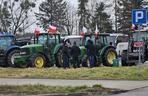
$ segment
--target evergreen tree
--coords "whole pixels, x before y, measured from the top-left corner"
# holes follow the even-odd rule
[[[88,9],[85,9],[88,7],[87,2],[88,4],[88,0],[78,0],[79,3],[78,8],[78,17],[80,18],[79,23],[79,32],[81,30],[84,25],[85,27],[89,28],[89,26],[90,20],[89,20],[91,16],[88,11]]]
[[[131,29],[130,30],[132,23],[132,18],[131,13],[132,15],[131,11],[132,12],[131,10],[133,9],[137,9],[141,8],[141,6],[142,0],[118,0],[117,3],[117,8],[116,6],[117,10],[116,8],[117,14],[116,12],[117,18],[117,26],[118,32],[126,33],[130,31]]]
[[[67,23],[66,16],[66,11],[67,13],[66,7],[67,3],[63,0],[46,0],[42,2],[39,7],[39,13],[36,13],[37,20],[39,20],[38,25],[42,26],[44,29],[45,30],[47,29],[49,25],[51,25],[55,26],[61,30],[59,31],[63,30],[63,25],[64,27]]]
[[[97,23],[98,26],[98,30],[99,28],[100,32],[112,32],[113,31],[112,28],[112,23],[110,19],[110,15],[108,15],[105,11],[105,9],[109,6],[107,6],[102,2],[101,2],[98,4],[97,2],[96,9],[94,20],[93,26],[92,26],[95,31],[95,26]]]

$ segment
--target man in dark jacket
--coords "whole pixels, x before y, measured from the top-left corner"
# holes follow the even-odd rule
[[[69,63],[69,56],[70,58],[69,47],[70,45],[67,39],[66,41],[65,39],[62,50],[63,54],[63,67],[66,68],[70,68]]]
[[[96,53],[95,47],[93,43],[93,41],[89,40],[88,39],[86,46],[85,46],[87,50],[87,55],[90,63],[90,67],[94,67],[95,65],[95,51]]]
[[[77,45],[76,42],[74,42],[72,48],[71,49],[71,53],[73,64],[74,69],[75,68],[79,68],[80,67],[79,56],[81,53],[80,49]]]

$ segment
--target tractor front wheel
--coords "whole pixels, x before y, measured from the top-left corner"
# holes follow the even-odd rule
[[[30,62],[31,60],[30,64],[31,62],[31,66],[38,68],[43,68],[45,66],[46,62],[46,60],[44,56],[40,54],[37,54],[32,56]]]
[[[56,67],[63,67],[63,54],[62,49],[58,49],[60,50],[56,53],[58,54],[55,54],[56,63]]]
[[[117,52],[114,50],[116,49],[110,48],[108,49],[107,49],[103,55],[102,62],[104,66],[109,66],[109,67],[113,66],[113,59],[117,58]]]

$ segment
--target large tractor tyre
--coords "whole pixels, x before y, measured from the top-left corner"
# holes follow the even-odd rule
[[[46,63],[46,61],[45,57],[41,54],[37,54],[32,56],[31,55],[30,64],[32,67],[41,68],[45,67]]]
[[[116,53],[115,49],[111,48],[110,48],[106,49],[106,50],[103,55],[102,62],[104,66],[107,66],[112,67],[113,65],[113,59],[117,58],[117,51]]]
[[[7,61],[7,66],[12,67],[16,67],[14,63],[14,60],[15,56],[19,55],[20,51],[21,50],[15,49],[17,50],[14,50],[8,53],[7,55],[7,59],[6,63]]]
[[[28,64],[27,63],[23,64],[16,64],[15,62],[15,67],[20,68],[27,68],[28,66]]]
[[[56,66],[57,67],[63,67],[63,55],[62,48],[58,50],[57,54],[55,54]]]
[[[121,55],[122,60],[121,58],[122,66],[126,66],[130,65],[126,62],[127,60],[127,51],[123,51]]]

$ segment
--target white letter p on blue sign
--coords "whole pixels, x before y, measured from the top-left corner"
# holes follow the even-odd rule
[[[133,9],[132,12],[132,24],[146,24],[147,20],[147,13],[146,9]]]
[[[143,19],[144,15],[143,11],[136,11],[136,22],[137,22],[141,19]]]

